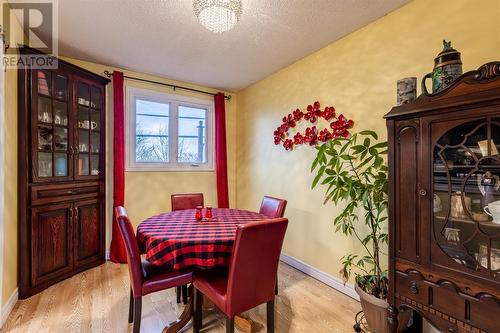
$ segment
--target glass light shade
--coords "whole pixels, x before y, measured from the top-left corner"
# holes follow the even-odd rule
[[[193,0],[193,9],[200,23],[209,30],[216,33],[222,33],[233,28],[240,18],[242,11],[242,5],[241,0]]]

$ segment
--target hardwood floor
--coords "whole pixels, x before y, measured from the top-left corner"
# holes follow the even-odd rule
[[[131,332],[132,326],[127,323],[128,313],[129,279],[127,266],[109,263],[82,273],[51,287],[43,292],[28,299],[18,302],[0,332],[4,333],[23,332],[49,332],[62,333],[91,332]],[[283,263],[279,270],[280,293],[276,300],[276,333],[312,332],[317,333],[336,332],[341,333],[352,332],[353,319],[360,307],[358,302]],[[177,306],[173,289],[143,297],[141,333],[160,332],[166,324],[176,319],[183,308],[182,304]],[[202,332],[225,333],[223,316],[214,310],[204,314],[204,328]],[[244,314],[254,321],[253,332],[266,332],[265,304]],[[192,332],[191,323],[182,332]]]

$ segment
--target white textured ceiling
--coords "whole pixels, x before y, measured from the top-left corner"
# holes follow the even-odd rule
[[[193,12],[191,0],[59,0],[59,54],[70,57],[101,63],[226,90],[239,90],[251,84],[402,6],[411,0],[243,0],[243,13],[240,21],[234,29],[220,35],[209,32],[199,24]]]

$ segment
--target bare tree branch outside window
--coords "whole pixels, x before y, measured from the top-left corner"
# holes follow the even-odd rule
[[[168,129],[161,125],[157,134],[149,134],[143,127],[140,122],[137,122],[136,127],[136,162],[169,162],[169,156]]]

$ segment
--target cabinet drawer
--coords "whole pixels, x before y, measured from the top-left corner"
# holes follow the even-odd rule
[[[424,282],[422,275],[416,271],[414,272],[403,273],[403,272],[396,271],[396,294],[402,295],[415,301],[421,304],[428,304],[428,291],[427,286]]]
[[[500,303],[498,298],[494,295],[483,293],[472,295],[468,294],[460,289],[454,282],[436,277],[436,282],[425,280],[422,274],[415,270],[411,270],[404,272],[396,271],[395,278],[395,294],[397,298],[403,301],[402,303],[410,305],[414,308],[421,310],[426,317],[432,318],[433,322],[442,328],[446,328],[446,332],[468,333],[497,332],[496,315],[500,315]]]
[[[91,198],[95,198],[104,195],[104,182],[93,182],[89,183],[67,184],[57,185],[53,185],[31,186],[31,198],[33,206],[65,201]]]

